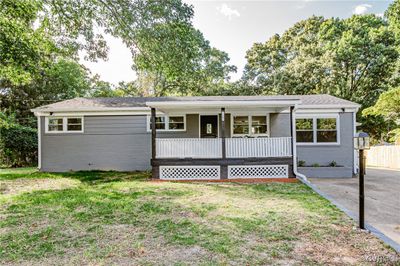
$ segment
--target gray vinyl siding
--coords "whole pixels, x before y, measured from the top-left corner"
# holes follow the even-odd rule
[[[297,150],[298,160],[302,160],[306,162],[306,165],[311,165],[316,163],[320,165],[328,165],[334,160],[338,165],[346,167],[346,176],[352,176],[353,159],[353,113],[340,113],[339,117],[340,121],[340,145],[297,145]]]
[[[44,117],[41,118],[41,141],[42,171],[49,171],[58,172],[82,170],[117,170],[121,171],[150,170],[151,144],[151,136],[146,129],[146,116],[86,116],[84,119],[84,133],[60,133],[45,134],[45,128]]]
[[[144,114],[140,116],[84,116],[84,133],[69,133],[45,134],[45,119],[41,116],[41,170],[46,171],[61,172],[75,170],[116,170],[123,171],[150,170],[151,148],[151,135],[147,128],[147,118]],[[298,160],[304,160],[308,164],[317,163],[324,166],[335,160],[338,165],[346,166],[351,170],[353,163],[353,118],[352,113],[340,113],[340,145],[331,146],[321,145],[306,146],[298,145]],[[188,114],[186,118],[186,132],[157,132],[157,137],[194,138],[199,137],[199,114]],[[285,137],[290,136],[290,114],[270,114],[270,129],[271,137]],[[230,138],[231,130],[231,121],[230,114],[226,116],[226,136]]]
[[[290,120],[290,114],[284,113],[283,114],[277,113],[271,113],[270,116],[270,136],[273,137],[291,137]]]

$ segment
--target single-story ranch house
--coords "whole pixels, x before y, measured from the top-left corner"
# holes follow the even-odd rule
[[[169,180],[187,179],[286,178],[304,175],[311,177],[350,177],[356,172],[353,139],[356,128],[356,114],[359,104],[328,95],[282,95],[280,96],[215,96],[193,97],[147,97],[95,98],[76,98],[40,107],[32,110],[38,118],[39,140],[39,169],[43,171],[58,172],[82,170],[115,170],[119,171],[152,170],[153,177]]]

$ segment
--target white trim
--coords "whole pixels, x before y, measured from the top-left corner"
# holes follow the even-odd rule
[[[41,170],[41,157],[42,153],[41,144],[41,118],[39,115],[37,118],[38,135],[38,169]]]
[[[353,104],[316,104],[309,104],[307,105],[303,104],[299,105],[299,109],[318,109],[335,108],[354,108],[356,109],[361,107],[361,105],[353,103]]]
[[[81,116],[134,116],[149,115],[150,113],[150,109],[147,111],[122,111],[118,112],[118,111],[90,112],[70,111],[72,112],[35,112],[34,115],[37,116],[74,116],[72,117]]]
[[[294,128],[295,128],[294,134],[298,135],[297,134],[296,120],[299,119],[313,119],[313,142],[297,142],[296,144],[299,146],[336,146],[340,145],[340,133],[341,135],[340,126],[340,115],[338,114],[301,114],[296,116]],[[336,120],[336,124],[337,138],[336,142],[317,142],[317,119],[323,119],[326,118],[335,118]]]
[[[142,111],[146,110],[150,111],[150,107],[78,107],[71,109],[73,108],[51,108],[47,109],[38,107],[40,108],[31,109],[31,112],[37,112],[35,113],[46,112],[94,112],[101,111],[99,112],[106,111]]]
[[[220,121],[219,123],[220,118],[219,114],[215,114],[215,113],[212,114],[202,113],[197,114],[199,115],[199,138],[201,138],[201,116],[216,116],[217,118],[217,138],[219,138],[220,134]],[[226,115],[226,112],[225,113]]]
[[[48,134],[61,134],[68,133],[66,134],[84,133],[84,117],[82,116],[46,116],[45,119],[45,133]],[[62,119],[63,121],[63,130],[61,131],[50,131],[48,130],[49,122],[49,118]],[[67,125],[68,127],[68,119],[71,118],[77,118],[81,119],[81,129],[80,131],[68,130]]]
[[[234,137],[244,137],[248,136],[253,137],[270,137],[270,113],[264,114],[266,113],[252,113],[248,114],[234,113],[232,114],[231,112],[230,130],[231,138]],[[252,121],[252,116],[264,116],[266,117],[267,129],[267,133],[265,134],[253,134],[251,133]],[[234,117],[237,116],[247,116],[248,118],[249,130],[249,134],[234,134],[233,129],[234,131]]]
[[[185,132],[186,130],[186,114],[174,115],[166,115],[162,114],[158,115],[156,113],[156,117],[164,117],[165,119],[165,129],[158,129],[155,131],[160,132]],[[183,117],[184,129],[169,129],[169,117]],[[150,123],[151,125],[151,115],[147,115],[146,122],[146,128],[147,132],[151,132]]]
[[[251,106],[268,107],[291,106],[302,103],[300,99],[294,99],[292,100],[281,100],[283,101],[275,100],[266,100],[264,101],[260,100],[256,101],[248,100],[224,101],[203,100],[195,101],[168,101],[146,102],[146,105],[150,107],[160,108],[167,107],[191,107],[195,106],[214,107],[230,107],[235,106],[246,107]]]

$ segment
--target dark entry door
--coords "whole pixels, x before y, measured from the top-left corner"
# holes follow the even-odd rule
[[[204,115],[200,116],[200,137],[203,138],[217,138],[218,136],[218,116],[216,115]]]

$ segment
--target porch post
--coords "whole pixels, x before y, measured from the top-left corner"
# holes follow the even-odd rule
[[[151,152],[152,170],[152,178],[154,178],[158,179],[159,177],[159,166],[155,166],[154,163],[155,158],[156,160],[156,110],[155,108],[151,108],[151,142],[152,148]]]
[[[221,169],[221,179],[227,179],[228,177],[228,168],[226,162],[226,150],[225,131],[225,109],[223,106],[221,109],[221,143],[222,155],[223,163],[220,165]]]
[[[291,149],[292,159],[294,155],[294,141],[293,120],[293,116],[294,106],[290,106],[290,128],[291,144]],[[294,165],[292,165],[292,172],[294,178],[296,176],[294,172]],[[297,159],[296,162],[297,164]]]
[[[226,157],[226,150],[225,133],[225,108],[221,108],[221,132],[222,150],[222,158],[225,159]]]

